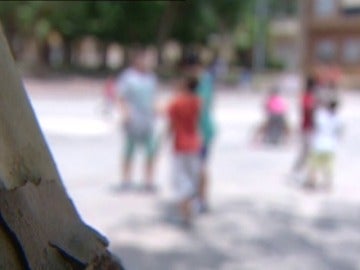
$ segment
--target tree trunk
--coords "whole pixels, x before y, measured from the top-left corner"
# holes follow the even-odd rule
[[[128,67],[131,63],[131,52],[130,52],[131,50],[130,45],[126,44],[124,44],[123,47],[124,52],[124,56],[123,67]]]
[[[43,66],[48,67],[50,66],[50,47],[47,41],[41,41],[39,45],[39,49],[40,61]]]
[[[67,67],[72,65],[72,43],[70,38],[68,38],[64,37],[63,44],[63,65]]]
[[[164,43],[168,37],[170,31],[176,19],[176,14],[179,4],[178,2],[174,1],[169,1],[171,2],[167,2],[167,6],[160,21],[159,29],[157,39],[158,62],[159,67],[163,64],[163,49]]]
[[[107,250],[107,240],[94,230],[83,223],[65,190],[54,162],[47,146],[25,92],[5,39],[3,34],[0,30],[0,150],[0,270],[33,269],[123,269],[120,265]]]
[[[107,67],[107,50],[108,52],[109,43],[106,41],[100,41],[99,48],[100,48],[101,64],[100,68],[102,69],[106,69]]]

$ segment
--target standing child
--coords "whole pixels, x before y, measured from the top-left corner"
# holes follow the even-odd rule
[[[316,106],[316,95],[315,91],[317,86],[316,80],[311,76],[307,78],[305,89],[301,97],[301,147],[300,151],[293,168],[294,176],[297,178],[306,165],[306,162],[309,156],[311,139],[314,126],[314,114]]]
[[[155,122],[155,107],[157,94],[157,79],[146,61],[147,59],[147,52],[144,50],[138,50],[134,56],[131,66],[124,71],[117,79],[117,91],[119,107],[123,120],[122,126],[125,138],[124,141],[124,147],[122,167],[122,178],[120,188],[123,190],[128,190],[133,188],[132,170],[133,166],[133,158],[138,147],[145,149],[146,161],[144,171],[144,181],[141,189],[147,192],[155,192],[156,188],[154,181],[154,165],[156,159],[157,147],[154,136]]]
[[[200,173],[200,179],[196,203],[198,213],[205,213],[209,211],[209,189],[210,183],[208,163],[212,151],[214,136],[215,138],[215,126],[213,114],[214,90],[214,78],[209,71],[207,71],[196,54],[190,54],[185,61],[185,72],[198,78],[198,84],[196,92],[201,101],[201,110],[199,120],[199,129],[201,134],[202,142],[199,153],[201,162]]]
[[[338,105],[336,101],[331,101],[331,102],[321,107],[316,111],[314,119],[314,131],[311,144],[311,153],[308,176],[308,180],[304,185],[309,188],[314,188],[318,181],[317,174],[321,173],[324,178],[325,186],[327,189],[331,189],[333,178],[333,162],[338,141],[340,136],[341,126],[340,121],[336,112]]]
[[[169,116],[170,128],[173,140],[174,162],[174,186],[177,196],[177,206],[182,219],[182,223],[185,227],[191,225],[192,217],[192,202],[196,194],[198,187],[200,168],[200,164],[199,153],[201,145],[201,136],[199,132],[199,121],[201,110],[201,102],[199,98],[196,94],[197,83],[197,79],[193,78],[188,78],[180,82],[178,87],[179,92],[173,99],[170,104],[168,111]]]

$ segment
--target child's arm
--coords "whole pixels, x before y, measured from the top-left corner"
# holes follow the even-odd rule
[[[119,111],[121,115],[124,122],[127,122],[129,119],[130,115],[128,105],[126,101],[123,97],[119,97],[118,100],[118,105]]]

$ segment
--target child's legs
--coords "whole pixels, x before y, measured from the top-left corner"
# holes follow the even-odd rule
[[[311,135],[308,133],[303,133],[302,136],[301,146],[298,158],[297,159],[294,166],[294,171],[300,171],[306,164],[308,160],[310,153],[310,143]]]
[[[194,176],[199,178],[198,189],[198,195],[200,200],[202,204],[207,205],[208,197],[207,199],[208,189],[208,176],[207,161],[209,153],[209,145],[204,144],[201,150],[200,157],[201,165],[199,162],[198,168],[195,168],[196,172],[198,176]]]
[[[184,198],[179,204],[179,211],[181,216],[184,222],[185,221],[187,223],[191,222],[192,218],[192,199],[190,198]]]
[[[321,157],[319,153],[314,152],[312,153],[311,154],[309,159],[308,170],[307,185],[311,186],[315,186],[317,181],[317,174],[319,170],[319,167],[321,167]]]
[[[132,161],[135,149],[135,141],[133,137],[129,134],[126,134],[123,157],[122,171],[123,177],[123,182],[130,182],[131,180],[130,176],[131,178]]]
[[[175,192],[177,199],[178,203],[179,211],[182,217],[186,221],[191,221],[192,207],[191,203],[193,198],[196,191],[192,176],[193,173],[192,170],[191,160],[189,160],[189,155],[185,154],[175,154],[174,161],[174,183],[173,187],[175,188]]]
[[[147,157],[145,168],[145,178],[146,184],[151,185],[153,184],[154,166],[155,161],[156,157],[157,147],[153,134],[149,134],[146,138],[144,142],[145,143],[146,159]]]
[[[328,188],[331,188],[333,183],[333,154],[331,153],[324,153],[324,158],[323,156],[324,162],[323,160],[324,164],[323,173],[325,186]]]

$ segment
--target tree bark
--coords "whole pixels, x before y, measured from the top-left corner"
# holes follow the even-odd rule
[[[108,241],[81,220],[71,200],[67,195],[52,157],[47,146],[25,92],[4,36],[0,30],[0,166],[0,270],[26,269],[122,269],[121,265],[116,260],[107,250]]]

